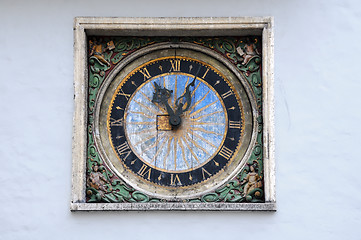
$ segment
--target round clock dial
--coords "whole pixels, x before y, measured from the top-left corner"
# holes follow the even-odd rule
[[[150,166],[163,172],[171,172],[178,173],[193,170],[207,163],[215,154],[219,149],[225,139],[227,113],[223,101],[217,92],[202,79],[195,79],[194,86],[190,88],[190,105],[188,109],[180,114],[181,123],[177,126],[173,126],[169,122],[170,116],[163,104],[152,101],[152,97],[155,91],[155,85],[161,86],[166,89],[173,91],[168,100],[171,108],[174,111],[178,110],[177,103],[184,99],[183,95],[186,94],[187,86],[191,83],[194,76],[190,74],[182,72],[171,72],[173,73],[160,74],[148,81],[142,86],[137,89],[129,101],[125,112],[124,121],[125,133],[129,143],[137,157]],[[178,61],[180,65],[198,66],[198,62],[181,59],[168,58],[168,59],[157,60],[150,64],[161,65],[167,66],[166,63]],[[117,131],[115,127],[114,131],[115,135]]]
[[[111,168],[121,177],[132,186],[153,195],[174,198],[195,195],[216,187],[228,179],[238,171],[243,163],[249,147],[253,130],[252,105],[247,92],[236,75],[219,61],[206,54],[185,47],[167,48],[163,45],[160,49],[142,53],[127,62],[109,77],[100,96],[102,104],[98,106],[98,113],[99,139],[98,143]]]

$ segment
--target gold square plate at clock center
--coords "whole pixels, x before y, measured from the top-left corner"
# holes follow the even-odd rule
[[[169,120],[170,116],[168,115],[157,115],[157,130],[160,131],[168,131],[172,130],[172,126],[170,125]]]

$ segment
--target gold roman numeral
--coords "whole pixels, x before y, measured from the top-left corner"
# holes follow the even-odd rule
[[[146,80],[150,78],[151,76],[149,72],[146,68],[145,66],[144,68],[139,70],[139,72],[143,74],[145,79],[146,79]]]
[[[221,95],[223,99],[227,98],[228,97],[234,93],[230,90],[228,92],[224,93]]]
[[[175,60],[170,60],[171,66],[171,71],[180,71],[180,66],[181,60],[177,60],[179,59]]]
[[[203,76],[202,75],[203,80],[207,74],[209,70],[209,68],[207,68],[207,69]]]
[[[182,185],[182,184],[178,175],[179,174],[171,174],[171,183],[170,185],[174,186],[178,185]]]
[[[138,172],[139,175],[143,177],[146,175],[148,176],[146,177],[149,181],[150,180],[151,172],[151,168],[144,164],[143,164],[139,171]]]
[[[109,120],[110,122],[110,126],[123,126],[123,119],[122,118],[120,119],[115,119],[111,118]]]
[[[241,122],[239,121],[231,121],[230,119],[229,124],[229,128],[233,128],[240,129],[241,127]]]
[[[205,174],[207,174],[209,178],[211,175],[211,174],[203,168],[202,169],[201,167],[202,171],[203,180],[207,179],[206,178]]]
[[[130,155],[131,151],[129,146],[127,142],[124,142],[124,143],[116,147],[117,153],[118,151],[119,156],[121,156],[121,157],[126,154],[126,156],[122,159],[124,160]]]
[[[229,159],[233,153],[233,151],[224,146],[223,146],[220,151],[219,154],[221,156],[225,158],[225,159]]]
[[[125,92],[121,89],[120,90],[118,93],[118,95],[122,95],[123,96],[128,100],[130,99],[128,98],[132,95],[130,94],[123,93]]]

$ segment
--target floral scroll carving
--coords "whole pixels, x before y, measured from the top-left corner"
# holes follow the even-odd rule
[[[261,50],[261,41],[260,37],[250,36],[249,37],[201,38],[178,38],[156,37],[152,38],[128,37],[92,37],[89,41],[88,61],[89,65],[88,108],[88,140],[86,193],[88,202],[162,202],[167,200],[154,198],[136,190],[125,183],[111,172],[100,157],[96,146],[94,142],[93,127],[94,123],[94,107],[95,101],[99,88],[106,77],[110,72],[123,58],[142,47],[157,43],[166,42],[189,42],[206,47],[221,54],[234,64],[248,81],[252,89],[257,100],[257,109],[259,116],[257,120],[258,124],[258,131],[256,141],[256,145],[246,165],[237,176],[226,184],[213,192],[206,194],[195,199],[189,199],[184,201],[189,202],[264,202],[263,179],[263,160],[262,105]]]

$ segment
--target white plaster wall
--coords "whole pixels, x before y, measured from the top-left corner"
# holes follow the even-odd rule
[[[357,0],[276,0],[272,1],[250,0],[197,0],[168,1],[164,0],[102,1],[34,1],[0,0],[0,162],[0,239],[221,239],[361,239],[361,182],[359,174],[361,167],[360,151],[361,147],[361,96],[360,56],[361,52],[361,2]],[[71,145],[73,98],[73,39],[72,24],[75,16],[271,16],[275,16],[275,65],[277,193],[278,209],[276,213],[259,212],[255,213],[241,212],[69,212],[71,186]]]

